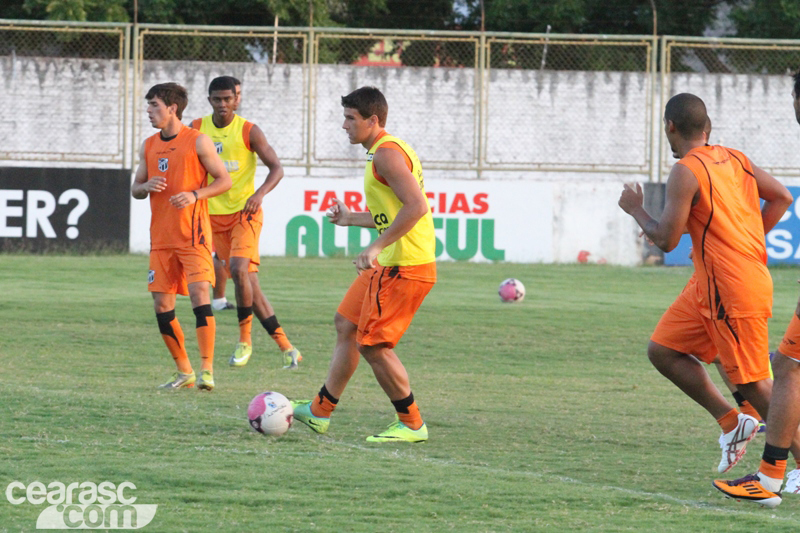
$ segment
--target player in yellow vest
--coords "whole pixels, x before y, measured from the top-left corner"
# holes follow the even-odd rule
[[[263,326],[281,349],[285,368],[296,368],[301,355],[288,339],[278,321],[273,308],[261,289],[258,278],[258,266],[260,262],[258,243],[263,222],[262,202],[265,195],[274,189],[283,176],[283,169],[275,152],[258,126],[237,115],[235,110],[238,103],[235,79],[228,76],[214,78],[209,86],[209,102],[214,110],[212,114],[193,121],[191,126],[211,138],[233,181],[233,185],[228,192],[208,202],[215,249],[218,258],[224,261],[235,286],[240,333],[237,345],[229,361],[230,365],[238,367],[246,365],[252,353],[252,319],[254,311]],[[255,190],[256,155],[270,168],[267,178],[259,188]]]
[[[421,416],[410,387],[408,374],[393,349],[409,326],[415,313],[436,281],[435,240],[432,214],[425,192],[421,164],[416,154],[406,142],[389,135],[384,129],[389,108],[384,97],[375,87],[363,87],[342,98],[345,129],[352,144],[360,144],[368,150],[364,179],[367,212],[350,211],[338,198],[328,213],[331,222],[341,226],[375,227],[380,234],[354,261],[359,274],[342,301],[335,316],[337,338],[327,379],[314,400],[293,402],[294,417],[319,434],[327,431],[331,415],[362,356],[370,364],[377,380],[391,401],[397,413],[396,420],[383,432],[366,438],[371,442],[421,442],[428,439],[428,430]]]

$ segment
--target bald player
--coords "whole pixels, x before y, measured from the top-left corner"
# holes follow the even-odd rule
[[[745,453],[746,444],[758,431],[758,420],[733,408],[713,383],[700,362],[711,363],[718,356],[728,378],[759,413],[766,416],[771,392],[767,323],[772,307],[772,280],[766,265],[765,233],[772,229],[792,202],[792,196],[783,185],[755,165],[743,153],[721,146],[706,146],[705,128],[709,122],[704,102],[694,94],[682,93],[670,98],[664,113],[665,132],[673,152],[680,160],[672,167],[666,186],[665,204],[660,220],[653,219],[644,209],[641,185],[624,186],[618,205],[634,218],[647,236],[666,253],[676,247],[683,232],[688,229],[692,242],[695,272],[680,295],[660,319],[648,345],[648,356],[655,368],[713,416],[722,430],[720,441],[722,457],[717,470],[724,472],[733,467]]]

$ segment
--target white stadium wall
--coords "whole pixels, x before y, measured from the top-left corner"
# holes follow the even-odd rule
[[[359,169],[332,168],[362,157],[363,148],[348,145],[342,130],[339,97],[359,85],[374,84],[384,88],[390,102],[389,131],[411,142],[424,162],[427,189],[432,195],[442,259],[459,258],[529,262],[573,262],[581,251],[589,252],[589,259],[627,265],[641,262],[642,246],[635,223],[616,206],[622,181],[648,181],[650,108],[647,101],[649,78],[641,73],[490,70],[486,83],[485,161],[491,166],[515,165],[516,170],[486,170],[478,180],[474,170],[446,170],[448,165],[476,164],[477,150],[475,73],[472,69],[407,67],[389,68],[320,65],[315,69],[313,116],[309,117],[305,84],[309,71],[298,65],[278,65],[273,69],[256,64],[144,62],[142,92],[154,83],[170,80],[186,85],[191,95],[184,122],[210,112],[205,98],[208,81],[217,75],[231,73],[245,82],[241,114],[260,125],[288,168],[286,179],[265,201],[266,225],[261,245],[263,255],[336,253],[351,240],[345,229],[330,233],[320,221],[324,211],[304,204],[309,191],[334,191],[337,195],[361,190]],[[47,118],[6,119],[0,129],[0,143],[4,152],[36,151],[68,142],[71,150],[81,152],[80,142],[99,155],[119,152],[121,120],[120,70],[114,61],[17,57],[0,59],[0,75],[7,87],[14,87],[15,107],[47,109]],[[760,166],[795,176],[800,165],[800,134],[791,111],[791,82],[788,76],[753,76],[698,74],[672,74],[671,92],[691,91],[704,97],[714,124],[712,141],[743,149]],[[147,202],[132,200],[130,250],[145,253],[149,248]],[[137,144],[152,132],[139,95]],[[330,166],[311,169],[311,176],[301,176],[311,127],[311,160]],[[602,169],[626,167],[629,173],[615,173]],[[300,232],[304,238],[295,243],[292,231]],[[257,181],[263,180],[266,169],[259,167]],[[481,198],[488,206],[475,205],[476,194]],[[447,212],[441,213],[439,201],[444,201]],[[403,102],[414,103],[404,111]],[[573,168],[557,172],[554,167]]]

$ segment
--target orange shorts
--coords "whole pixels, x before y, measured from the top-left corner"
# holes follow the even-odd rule
[[[412,279],[403,276],[404,271],[413,278],[415,269],[429,271],[431,267],[427,264],[416,267],[384,267],[376,264],[375,268],[363,271],[353,282],[344,297],[337,310],[344,317],[358,326],[356,341],[360,344],[370,346],[386,344],[392,349],[409,327],[416,312],[436,281]],[[435,280],[435,263],[432,263],[434,275]]]
[[[210,247],[205,245],[175,248],[151,250],[149,263],[148,290],[154,292],[188,295],[188,284],[198,282],[207,281],[214,285],[215,279],[213,264]]]
[[[733,384],[744,384],[762,380],[770,377],[768,326],[768,317],[727,318],[720,320],[712,320],[703,316],[700,312],[694,300],[694,289],[690,283],[687,287],[662,316],[650,340],[656,343],[680,352],[693,355],[705,363],[712,363],[717,355],[728,377]]]
[[[259,248],[259,240],[263,223],[263,212],[261,208],[254,214],[247,214],[241,212],[225,215],[210,215],[213,237],[213,242],[217,258],[225,262],[225,270],[230,276],[230,257],[241,257],[250,259],[249,272],[258,272],[258,267],[260,263]]]
[[[800,320],[795,312],[780,344],[778,350],[783,355],[800,362]]]

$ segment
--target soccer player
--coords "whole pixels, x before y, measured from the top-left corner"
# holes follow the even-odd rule
[[[718,356],[729,379],[759,413],[766,415],[771,391],[767,322],[772,306],[772,280],[766,265],[765,233],[772,229],[792,202],[792,196],[783,185],[755,165],[743,153],[721,146],[706,146],[704,130],[708,120],[704,102],[695,95],[684,93],[672,97],[666,105],[664,117],[666,135],[673,152],[681,159],[672,168],[666,186],[665,204],[660,220],[653,219],[644,209],[641,185],[625,186],[618,205],[633,217],[649,238],[665,252],[674,249],[686,228],[691,236],[695,272],[680,295],[659,321],[648,345],[648,357],[656,368],[716,419],[722,430],[720,441],[723,456],[717,469],[722,473],[733,467],[745,452],[746,443],[758,432],[758,420],[733,408],[713,383],[700,362],[710,363]]]
[[[260,128],[235,113],[238,103],[235,78],[224,76],[213,79],[210,84],[208,100],[213,110],[212,114],[193,121],[192,126],[212,139],[231,177],[233,184],[229,191],[209,201],[214,242],[218,259],[222,260],[234,283],[239,324],[239,340],[229,361],[230,366],[240,367],[246,365],[252,353],[252,321],[254,313],[281,350],[285,368],[296,368],[302,357],[299,351],[293,346],[279,323],[272,306],[261,290],[258,277],[260,259],[258,247],[263,221],[263,211],[261,205],[266,194],[273,190],[283,176],[283,169],[277,156]],[[266,180],[255,190],[256,155],[262,160],[269,170]]]
[[[228,301],[226,295],[226,289],[228,274],[225,268],[225,262],[219,259],[215,253],[213,253],[214,264],[216,283],[214,287],[214,297],[212,301],[212,308],[215,310],[226,310],[235,309],[236,306]],[[238,79],[231,77],[235,85],[235,91],[236,101],[234,105],[234,111],[237,111],[241,101],[241,83]]]
[[[800,459],[796,447],[798,427],[800,423],[800,299],[797,307],[778,349],[773,355],[772,362],[775,380],[767,418],[766,440],[763,455],[757,472],[734,481],[714,480],[713,485],[727,496],[757,503],[774,508],[782,502],[781,489],[790,449],[796,462],[796,468],[789,473],[783,493],[800,494]],[[792,94],[796,120],[800,123],[800,70],[794,76],[794,84]]]
[[[210,286],[214,281],[211,247],[211,232],[207,199],[225,192],[231,187],[231,180],[209,137],[187,127],[180,122],[188,101],[186,89],[174,83],[154,85],[146,95],[148,116],[152,125],[161,131],[143,141],[139,156],[140,160],[131,189],[132,196],[137,199],[150,198],[151,209],[149,290],[153,296],[157,322],[163,339],[177,366],[177,371],[169,382],[159,387],[170,390],[194,386],[196,379],[185,348],[184,335],[175,314],[176,294],[189,295],[196,319],[196,333],[202,362],[198,390],[214,389],[213,368],[215,321],[210,304]],[[207,175],[214,177],[214,183],[207,183]]]
[[[328,430],[331,415],[359,363],[359,353],[369,363],[378,382],[394,406],[397,418],[384,432],[366,438],[371,442],[420,442],[428,439],[428,431],[413,395],[406,370],[393,349],[409,326],[415,313],[436,281],[435,240],[432,215],[425,193],[421,163],[409,144],[385,132],[388,105],[382,93],[374,87],[362,87],[341,98],[344,114],[343,129],[347,132],[351,144],[361,144],[367,151],[364,184],[368,212],[351,212],[338,198],[328,213],[331,222],[341,226],[375,227],[380,235],[358,255],[354,262],[359,274],[348,290],[338,308],[334,320],[337,338],[326,381],[313,401],[293,401],[295,419],[304,423],[318,434]]]

